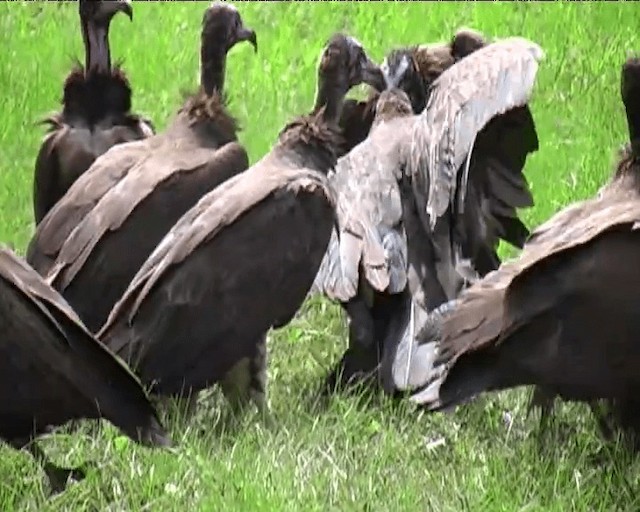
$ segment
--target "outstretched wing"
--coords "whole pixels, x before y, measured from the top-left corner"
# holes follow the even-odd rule
[[[472,53],[445,71],[434,83],[427,106],[413,130],[410,160],[410,171],[416,195],[426,227],[432,232],[437,221],[457,199],[464,201],[468,180],[463,164],[471,152],[478,133],[496,116],[526,104],[529,99],[543,52],[537,44],[521,38],[508,38],[488,45]],[[458,173],[462,167],[463,175],[459,177]]]

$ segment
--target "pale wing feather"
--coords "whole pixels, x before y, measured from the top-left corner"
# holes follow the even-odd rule
[[[510,109],[528,103],[538,70],[538,63],[545,54],[537,44],[522,38],[509,38],[488,45],[466,57],[445,71],[434,83],[427,106],[413,127],[409,168],[419,208],[427,214],[429,230],[433,230],[438,219],[453,201],[457,192],[464,194],[464,190],[456,191],[457,174],[472,148],[476,135],[494,117]],[[466,181],[461,188],[466,188]]]
[[[401,224],[402,218],[402,199],[398,183],[402,161],[400,153],[401,141],[398,130],[406,130],[410,119],[399,119],[378,126],[372,131],[367,139],[338,161],[335,172],[330,177],[331,186],[336,191],[337,201],[336,213],[340,233],[333,233],[328,249],[315,280],[314,289],[335,300],[345,302],[357,295],[361,276],[374,290],[397,294],[407,286],[407,239]]]

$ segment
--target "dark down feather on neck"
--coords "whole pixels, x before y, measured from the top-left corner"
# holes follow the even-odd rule
[[[240,129],[238,122],[229,112],[226,105],[227,98],[225,93],[215,90],[212,95],[208,96],[201,87],[200,90],[194,94],[188,95],[178,113],[186,114],[190,127],[201,127],[205,130],[210,131],[213,136],[222,144],[237,140],[237,134]]]
[[[335,168],[341,147],[345,142],[338,127],[325,122],[323,118],[324,107],[317,112],[297,118],[283,128],[279,134],[279,149],[286,151],[289,155],[296,154],[296,160],[300,165],[314,169],[325,174]]]
[[[63,91],[63,117],[68,118],[82,118],[92,125],[109,116],[125,116],[130,112],[132,92],[130,85],[125,73],[118,63],[108,74],[102,73],[94,73],[86,74],[83,66],[78,61],[65,80]]]

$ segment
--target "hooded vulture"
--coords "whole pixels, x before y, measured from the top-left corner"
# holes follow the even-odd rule
[[[41,461],[54,491],[62,491],[69,477],[82,478],[83,473],[80,469],[70,470],[57,467],[49,461],[33,439],[48,431],[49,427],[62,425],[71,420],[84,418],[107,419],[135,441],[151,446],[168,446],[170,442],[139,382],[121,361],[115,357],[91,335],[74,312],[59,294],[44,282],[40,276],[8,249],[0,248],[0,397],[0,438],[16,449],[28,448],[35,458]]]
[[[536,385],[548,396],[559,396],[570,401],[607,401],[619,426],[637,431],[640,426],[640,377],[638,366],[640,355],[640,276],[633,264],[640,255],[640,114],[640,59],[631,58],[622,67],[621,94],[627,117],[630,142],[623,150],[612,178],[593,198],[567,207],[535,230],[518,258],[505,264],[466,290],[453,302],[430,318],[429,327],[420,336],[420,344],[413,355],[410,372],[417,372],[411,386],[415,392],[410,399],[434,410],[461,404],[481,393],[526,385]]]
[[[103,1],[79,0],[79,11],[85,51],[85,67],[77,66],[67,77],[64,84],[61,112],[47,118],[44,122],[50,126],[50,132],[46,135],[38,154],[35,167],[33,198],[35,223],[39,224],[52,207],[60,200],[75,181],[91,166],[95,159],[116,144],[142,139],[153,134],[153,127],[149,121],[131,113],[131,89],[124,71],[119,67],[112,68],[108,36],[111,19],[117,12],[123,12],[132,20],[132,8],[129,0]]]
[[[227,53],[238,41],[250,41],[257,50],[256,33],[245,27],[236,8],[227,3],[216,2],[205,11],[202,24],[201,47],[201,78],[200,91],[188,98],[165,132],[139,142],[115,147],[97,160],[87,173],[82,176],[38,227],[27,251],[27,261],[55,288],[64,296],[92,332],[97,331],[142,264],[175,222],[205,194],[230,177],[248,168],[248,157],[244,148],[237,142],[236,123],[226,110],[223,88]]]
[[[167,396],[194,393],[218,382],[235,412],[251,401],[263,412],[269,412],[266,397],[266,334],[269,329],[282,327],[292,319],[307,295],[327,247],[335,221],[333,192],[325,176],[334,168],[341,141],[337,124],[345,94],[362,81],[380,87],[384,77],[356,40],[342,34],[334,34],[324,48],[319,63],[316,102],[312,113],[296,119],[284,128],[272,150],[245,172],[232,178],[202,198],[170,231],[142,267],[121,299],[115,306],[98,336],[105,345],[129,362],[143,381],[151,386],[154,393]]]
[[[542,50],[533,43],[516,37],[487,45],[460,60],[441,74],[429,88],[427,107],[419,114],[410,116],[412,94],[398,95],[388,104],[393,115],[381,113],[368,138],[339,161],[331,182],[337,193],[339,234],[334,233],[314,285],[315,289],[343,305],[349,318],[349,349],[328,378],[325,390],[378,372],[387,393],[395,392],[391,376],[391,364],[400,339],[412,339],[414,324],[426,320],[426,312],[455,297],[466,281],[476,277],[480,248],[495,252],[499,238],[510,239],[497,218],[499,214],[517,220],[516,208],[532,204],[531,195],[522,171],[527,154],[537,148],[534,124],[514,125],[508,121],[508,117],[524,108],[531,94]],[[403,77],[408,73],[419,73],[413,61],[396,59],[400,71],[387,60],[383,67],[389,85],[414,82],[417,78]],[[382,353],[383,368],[378,368]]]

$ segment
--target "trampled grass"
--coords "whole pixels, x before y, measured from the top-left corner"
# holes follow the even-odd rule
[[[0,510],[362,510],[479,510],[496,511],[639,510],[640,500],[634,491],[640,483],[638,462],[620,445],[604,446],[586,409],[576,405],[559,406],[552,442],[541,453],[536,443],[537,417],[525,418],[526,392],[518,391],[492,395],[451,415],[418,415],[409,407],[392,408],[383,398],[370,405],[345,397],[334,398],[327,410],[312,410],[313,391],[345,345],[344,321],[337,306],[313,298],[289,327],[271,334],[270,394],[279,427],[270,430],[248,418],[239,433],[221,432],[217,426],[223,403],[217,398],[189,427],[174,419],[169,422],[179,446],[176,453],[151,452],[126,441],[111,427],[104,424],[96,435],[58,436],[45,444],[59,463],[72,464],[88,461],[94,465],[85,481],[46,502],[41,473],[28,456],[2,447],[0,459]],[[247,24],[257,30],[261,52],[255,55],[247,44],[233,50],[228,61],[228,88],[232,109],[244,127],[241,138],[254,162],[269,149],[281,127],[294,116],[309,109],[313,100],[316,62],[323,43],[333,31],[344,30],[358,37],[378,61],[393,46],[446,39],[463,24],[495,37],[522,35],[540,43],[546,52],[531,105],[540,138],[540,151],[528,160],[527,171],[538,205],[524,216],[533,227],[571,201],[590,196],[608,178],[617,148],[627,135],[619,96],[619,69],[628,50],[640,49],[640,10],[632,3],[388,3],[371,6],[361,3],[243,3],[238,5]],[[43,130],[34,122],[57,107],[64,78],[74,58],[82,55],[75,3],[13,2],[0,4],[0,79],[2,123],[0,127],[0,239],[23,251],[33,231],[31,197],[33,164]],[[117,17],[112,26],[112,54],[123,61],[133,86],[135,110],[150,115],[161,130],[181,101],[181,91],[194,88],[197,80],[199,31],[204,2],[135,3],[135,23]]]

